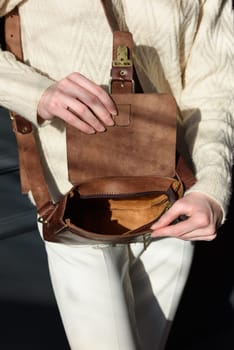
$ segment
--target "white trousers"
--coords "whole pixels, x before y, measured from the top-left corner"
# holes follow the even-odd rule
[[[136,243],[129,245],[118,245],[114,247],[109,245],[97,245],[93,246],[81,244],[76,236],[69,234],[58,243],[45,242],[48,258],[51,279],[58,306],[70,346],[72,350],[162,350],[165,345],[170,327],[176,311],[189,271],[193,254],[193,247],[191,243],[172,238],[166,238],[153,241],[145,251],[142,243]]]

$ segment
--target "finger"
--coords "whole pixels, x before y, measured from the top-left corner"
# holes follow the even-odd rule
[[[151,236],[154,237],[174,237],[179,238],[185,240],[205,240],[209,241],[215,239],[215,238],[217,234],[215,226],[212,223],[208,226],[199,225],[201,226],[197,228],[197,224],[198,220],[195,216],[195,218],[190,218],[183,222],[177,224],[164,227],[153,232],[152,232]]]
[[[59,83],[59,87],[62,91],[68,95],[74,97],[72,98],[77,99],[85,105],[89,107],[95,116],[99,118],[102,122],[103,123],[108,126],[113,126],[114,122],[111,115],[110,116],[110,112],[99,98],[85,88],[72,81],[71,79],[67,79],[65,80],[64,80]],[[73,106],[73,111],[77,112],[75,108]],[[83,117],[83,116],[80,111],[78,114]]]
[[[102,132],[106,130],[104,126],[100,121],[92,112],[88,107],[79,101],[74,99],[66,99],[67,105],[67,109],[72,113],[75,115],[84,122],[90,125],[94,130],[98,132]]]
[[[197,228],[193,230],[190,229],[188,232],[183,234],[179,235],[179,238],[187,240],[210,240],[214,239],[217,235],[217,229],[213,223],[210,223],[208,226],[204,227]]]
[[[203,230],[196,230],[188,232],[182,234],[174,231],[171,231],[166,229],[161,231],[160,230],[155,233],[156,232],[152,232],[151,236],[152,238],[161,237],[173,237],[187,241],[210,241],[216,238],[217,234],[216,232],[211,234],[206,232]]]
[[[95,116],[99,118],[99,119],[104,125],[108,126],[112,126],[114,125],[114,121],[110,113],[109,112],[98,98],[97,96],[91,94],[86,90],[83,89],[83,91],[80,91],[79,100],[84,104],[89,107]]]
[[[213,234],[215,235],[205,236],[201,236],[189,239],[191,241],[211,241],[215,239],[216,239],[217,235],[218,234]]]
[[[156,230],[162,227],[170,225],[173,221],[177,220],[178,218],[183,216],[186,217],[187,212],[186,214],[185,210],[182,210],[181,207],[174,204],[169,210],[164,213],[158,221],[154,223],[151,227],[152,230]]]
[[[211,234],[216,231],[216,227],[215,227],[214,223],[212,223],[207,219],[206,214],[204,217],[203,213],[197,213],[189,217],[188,217],[184,220],[180,221],[175,224],[171,224],[174,222],[170,220],[168,225],[167,225],[154,228],[154,224],[151,228],[153,232],[152,233],[152,237],[165,236],[174,236],[178,237],[185,234],[189,232],[192,232],[196,230],[205,230]],[[181,213],[180,212],[180,211],[175,210],[175,214]],[[175,217],[173,216],[175,215],[171,216],[169,217]],[[173,208],[169,209],[172,210]],[[166,216],[167,212],[165,215]]]
[[[55,110],[55,115],[66,122],[67,123],[73,126],[83,132],[87,134],[91,134],[95,133],[95,129],[91,126],[79,118],[73,113],[68,109],[64,108],[57,108],[57,114]]]
[[[199,232],[193,231],[195,232],[192,232],[182,235],[176,238],[178,238],[187,241],[209,241],[214,240],[217,236],[217,232],[216,232],[212,234],[207,234],[203,232]]]
[[[193,223],[193,220],[189,218],[189,219],[186,220],[178,223],[174,225],[170,225],[170,221],[168,225],[159,228],[153,229],[151,226],[152,231],[151,236],[154,237],[170,236],[179,237],[179,236],[191,231],[196,228],[196,223]]]
[[[105,131],[105,127],[103,125],[93,114],[88,107],[79,101],[69,96],[65,92],[61,92],[57,93],[56,92],[56,96],[55,100],[60,102],[53,103],[53,111],[56,116],[62,119],[69,124],[73,126],[86,133],[93,133],[96,131],[101,132]],[[91,127],[85,127],[85,132],[84,129],[84,123]]]
[[[73,81],[87,90],[92,94],[98,97],[102,104],[106,107],[110,114],[117,114],[117,112],[115,104],[106,91],[92,81],[82,75],[78,73],[72,73],[69,77],[69,79]]]

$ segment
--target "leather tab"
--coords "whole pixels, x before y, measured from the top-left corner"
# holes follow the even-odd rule
[[[126,127],[130,125],[131,118],[130,120],[131,112],[131,105],[126,104],[124,105],[119,105],[118,108],[118,115],[114,116],[113,117],[114,123],[115,121],[115,126],[123,127],[126,126]]]

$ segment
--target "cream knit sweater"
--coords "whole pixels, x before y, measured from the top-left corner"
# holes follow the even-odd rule
[[[204,191],[218,202],[226,213],[230,195],[231,173],[234,137],[233,133],[234,99],[234,42],[232,0],[112,0],[117,16],[125,15],[120,24],[122,28],[126,25],[133,34],[136,46],[135,51],[135,64],[142,86],[146,92],[160,91],[172,92],[179,106],[185,130],[185,137],[196,171],[197,182],[189,191]],[[55,118],[52,122],[45,122],[42,126],[37,125],[37,104],[44,90],[54,82],[74,71],[78,71],[104,87],[108,86],[112,48],[112,34],[106,19],[100,0],[0,0],[0,17],[19,4],[22,33],[22,41],[25,64],[18,62],[10,52],[0,51],[0,104],[23,115],[37,126],[41,146],[44,152],[47,178],[54,196],[58,198],[60,193],[66,193],[72,186],[67,179],[65,134],[62,122]]]

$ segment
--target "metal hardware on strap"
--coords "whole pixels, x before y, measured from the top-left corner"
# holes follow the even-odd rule
[[[11,111],[9,111],[9,115],[12,122],[15,118],[14,117],[14,113]]]
[[[145,251],[151,242],[152,240],[152,238],[150,233],[146,233],[148,234],[144,234],[143,238],[144,250]]]
[[[39,217],[38,220],[39,223],[43,224],[47,224],[49,222],[47,220],[42,217]]]
[[[13,112],[10,112],[10,118],[12,122],[13,130],[17,133],[24,134],[28,134],[32,132],[33,131],[33,127],[31,122],[30,122],[24,118]]]
[[[129,59],[129,50],[127,46],[123,45],[119,45],[117,48],[117,59],[115,60],[113,60],[113,66],[116,67],[131,67],[132,65],[132,61],[133,60]],[[120,75],[124,75],[126,74],[121,74],[121,72],[126,72],[121,70]]]
[[[37,220],[39,222],[43,224],[48,224],[51,219],[57,207],[57,205],[50,201],[48,201],[40,208],[37,206],[39,216]]]

